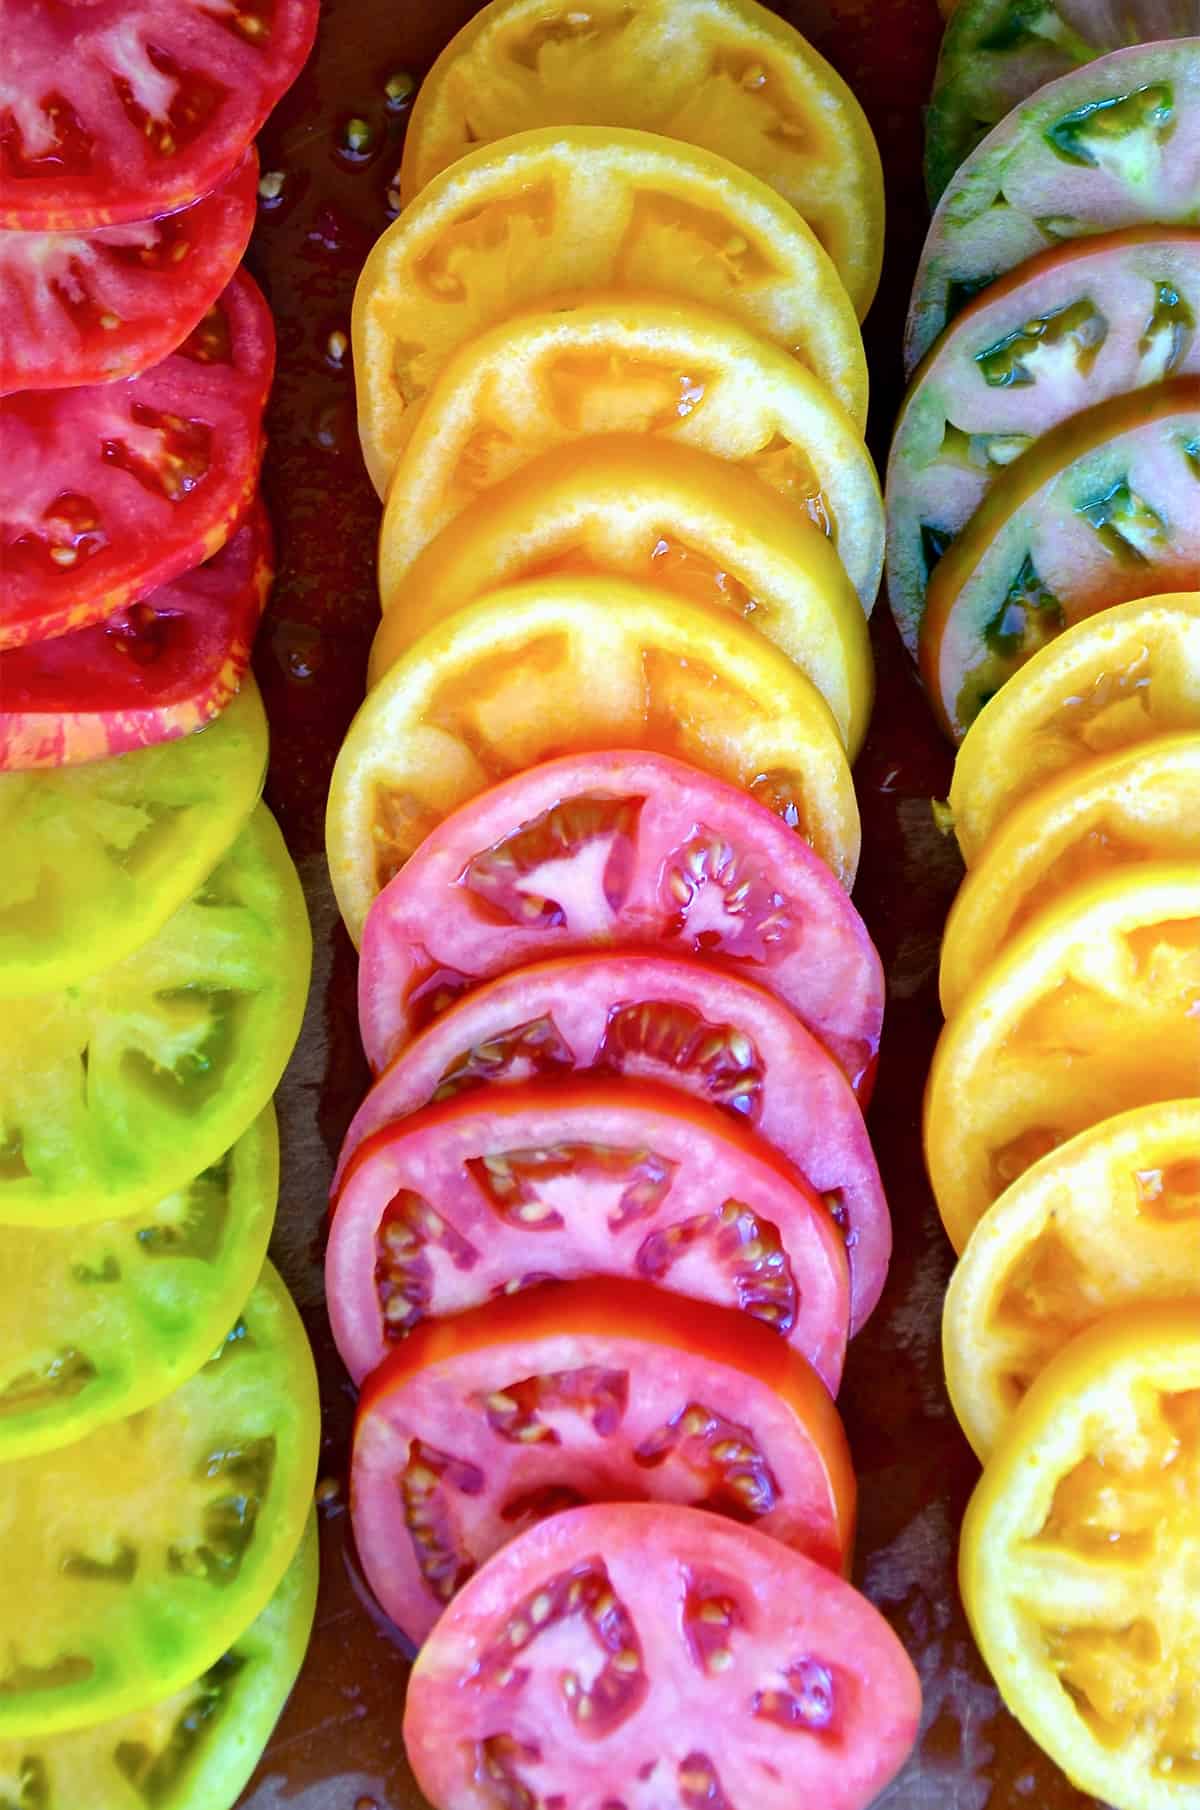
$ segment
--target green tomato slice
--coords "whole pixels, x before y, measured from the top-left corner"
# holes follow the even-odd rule
[[[0,999],[68,986],[120,960],[155,934],[217,863],[247,819],[261,790],[267,755],[267,723],[258,689],[248,675],[236,697],[213,723],[187,737],[77,767],[0,774]]]
[[[270,1106],[217,1163],[142,1214],[75,1227],[0,1227],[0,1274],[4,1305],[0,1318],[0,1462],[67,1444],[112,1420],[130,1415],[166,1395],[199,1369],[223,1336],[262,1269],[276,1207],[279,1167],[278,1135]]]
[[[248,1629],[197,1679],[161,1701],[87,1729],[40,1738],[0,1740],[0,1807],[32,1810],[231,1810],[258,1762],[300,1670],[314,1619],[319,1569],[316,1518],[311,1512],[301,1545],[271,1600]]]
[[[216,1663],[266,1606],[297,1549],[311,1505],[319,1445],[319,1408],[315,1367],[298,1312],[269,1264],[232,1330],[196,1375],[158,1403],[64,1448],[14,1461],[4,1466],[0,1518],[6,1562],[0,1601],[0,1740],[61,1732],[134,1711],[182,1689]]]
[[[263,1109],[275,1089],[299,1033],[311,967],[311,937],[299,879],[271,814],[260,805],[220,865],[150,941],[122,962],[68,988],[7,1001],[0,1017],[0,1223],[50,1226],[129,1216],[159,1201],[219,1159]]]

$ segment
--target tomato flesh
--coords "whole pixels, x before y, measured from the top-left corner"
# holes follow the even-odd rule
[[[469,1804],[583,1810],[620,1804],[628,1810],[655,1810],[665,1802],[691,1810],[793,1810],[801,1802],[832,1810],[864,1810],[904,1764],[915,1738],[920,1714],[920,1684],[898,1640],[873,1607],[838,1576],[761,1534],[690,1507],[626,1504],[578,1508],[540,1524],[497,1554],[453,1601],[417,1659],[408,1695],[403,1736],[419,1786],[436,1810]]]
[[[633,952],[593,952],[524,968],[483,985],[434,1021],[389,1065],[358,1111],[345,1138],[334,1189],[355,1151],[372,1132],[427,1105],[479,1088],[586,1071],[658,1081],[718,1106],[763,1137],[794,1165],[828,1206],[845,1239],[851,1274],[851,1331],[858,1331],[878,1301],[886,1275],[891,1243],[889,1213],[860,1109],[836,1062],[785,1006],[758,987],[700,961]]]
[[[788,1339],[834,1390],[841,1372],[850,1313],[845,1246],[829,1214],[802,1178],[768,1146],[717,1110],[656,1086],[593,1080],[527,1084],[468,1094],[386,1126],[362,1144],[348,1167],[335,1206],[325,1269],[331,1320],[340,1353],[358,1382],[415,1326],[547,1280],[620,1275],[742,1310]]]

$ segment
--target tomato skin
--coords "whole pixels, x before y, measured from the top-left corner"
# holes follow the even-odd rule
[[[494,1087],[541,1073],[556,1075],[583,1070],[647,1077],[720,1105],[743,1125],[749,1125],[797,1168],[818,1195],[837,1198],[835,1215],[845,1234],[851,1274],[851,1333],[861,1328],[877,1303],[887,1272],[891,1243],[889,1214],[860,1108],[844,1076],[826,1050],[780,1002],[757,986],[705,963],[642,952],[592,952],[524,968],[484,984],[437,1019],[395,1057],[362,1104],[345,1137],[334,1182],[335,1192],[358,1145],[382,1126],[472,1085]],[[531,1024],[544,1040],[545,1056],[517,1048],[506,1062],[503,1045]],[[711,1048],[705,1063],[697,1062],[696,1046],[706,1039]],[[671,1053],[672,1036],[683,1045],[683,1057]]]
[[[417,1659],[407,1697],[403,1737],[418,1784],[436,1810],[482,1810],[495,1796],[475,1775],[476,1756],[490,1755],[545,1803],[558,1795],[567,1810],[592,1810],[615,1792],[617,1802],[732,1804],[752,1810],[794,1810],[802,1802],[830,1810],[864,1810],[901,1768],[916,1737],[921,1705],[919,1681],[897,1638],[871,1605],[834,1574],[760,1534],[689,1507],[627,1504],[577,1508],[541,1524],[498,1553],[456,1598]],[[588,1656],[587,1683],[610,1651],[581,1591],[584,1627],[577,1629],[558,1581],[587,1575],[602,1566],[596,1585],[616,1601],[607,1613],[632,1642],[634,1684],[603,1706],[599,1728],[581,1727],[562,1688],[565,1664]],[[714,1598],[729,1601],[733,1617],[727,1660],[708,1667],[695,1605]],[[546,1593],[551,1597],[550,1650],[540,1653],[537,1635],[518,1643],[518,1615]],[[681,1799],[678,1780],[681,1773],[713,1781],[705,1795]],[[821,1685],[805,1709],[786,1687],[791,1679]],[[517,1647],[523,1663],[505,1686],[501,1654]],[[647,1794],[644,1768],[667,1776],[661,1797]]]
[[[450,1457],[438,1495],[456,1526],[454,1541],[472,1570],[543,1511],[508,1507],[565,1486],[582,1500],[659,1500],[697,1503],[751,1525],[834,1570],[846,1571],[851,1554],[855,1493],[853,1468],[838,1414],[815,1372],[779,1338],[736,1312],[695,1304],[644,1284],[608,1280],[549,1286],[491,1302],[476,1311],[417,1328],[367,1380],[358,1409],[351,1472],[351,1504],[357,1549],[376,1595],[403,1633],[417,1645],[429,1634],[448,1597],[445,1583],[435,1590],[419,1563],[418,1523],[429,1526],[433,1504],[398,1492],[397,1481],[431,1447]],[[505,1388],[529,1377],[569,1394],[569,1400],[533,1413],[531,1441],[495,1425],[493,1401],[509,1402]],[[716,1426],[703,1453],[672,1458],[687,1411],[699,1408]],[[714,1442],[742,1442],[741,1487],[720,1473]],[[470,1493],[454,1490],[453,1477],[470,1469]]]
[[[346,1170],[334,1207],[325,1264],[330,1319],[339,1352],[357,1383],[382,1362],[392,1344],[425,1317],[439,1318],[479,1305],[517,1283],[609,1275],[641,1277],[678,1293],[739,1307],[785,1336],[835,1392],[841,1372],[849,1323],[849,1283],[844,1244],[823,1204],[781,1156],[717,1110],[646,1081],[633,1090],[619,1081],[572,1080],[501,1088],[460,1097],[382,1128],[362,1144]]]

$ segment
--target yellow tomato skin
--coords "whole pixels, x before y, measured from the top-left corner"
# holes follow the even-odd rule
[[[1198,1640],[1195,1576],[1200,1537],[1196,1400],[1200,1391],[1200,1299],[1182,1299],[1110,1314],[1069,1343],[1041,1374],[1015,1413],[968,1506],[960,1547],[959,1585],[973,1634],[1008,1707],[1078,1789],[1122,1810],[1188,1810],[1195,1801],[1196,1647]]]
[[[1014,808],[998,825],[967,874],[948,916],[942,948],[940,986],[943,1014],[951,1018],[986,964],[1004,950],[1014,935],[1070,888],[1083,880],[1150,860],[1200,859],[1200,734],[1164,736],[1068,768]]]
[[[948,1393],[963,1430],[983,1461],[997,1447],[1017,1406],[1041,1371],[1074,1336],[1117,1308],[1173,1298],[1185,1279],[1200,1277],[1200,1097],[1151,1104],[1100,1122],[1034,1164],[993,1204],[973,1231],[951,1279],[943,1312],[943,1347]]]
[[[1200,730],[1200,592],[1166,593],[1117,606],[1072,626],[1024,665],[986,705],[969,730],[956,759],[949,800],[961,853],[970,867],[998,823],[1024,799],[1057,774],[1093,756],[1129,747],[1162,733]]]
[[[384,616],[372,649],[368,683],[373,685],[416,639],[488,590],[557,572],[630,578],[744,617],[809,676],[831,708],[852,760],[862,745],[873,699],[873,668],[866,617],[827,536],[758,479],[692,448],[615,435],[579,442],[541,459],[485,492],[431,544],[397,587],[381,598]]]

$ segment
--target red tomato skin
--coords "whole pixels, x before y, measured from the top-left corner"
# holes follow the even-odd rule
[[[740,1313],[696,1304],[643,1284],[607,1280],[546,1286],[416,1330],[366,1382],[357,1414],[351,1473],[351,1506],[357,1550],[376,1596],[404,1635],[418,1646],[431,1631],[446,1602],[424,1577],[408,1512],[430,1521],[431,1496],[400,1487],[432,1448],[448,1459],[435,1504],[456,1526],[456,1543],[473,1570],[539,1514],[535,1509],[516,1517],[507,1505],[566,1488],[580,1501],[661,1500],[713,1507],[844,1574],[851,1555],[855,1494],[852,1462],[837,1410],[813,1369],[781,1340]],[[493,1401],[528,1379],[547,1379],[565,1401],[536,1411],[533,1440],[496,1427]],[[750,1456],[740,1464],[751,1507],[723,1486],[709,1452],[736,1440]],[[698,1452],[696,1438],[676,1457],[680,1423],[689,1410],[707,1412],[716,1429]]]
[[[218,188],[178,212],[122,226],[94,229],[85,235],[0,230],[0,312],[5,318],[0,337],[0,394],[18,390],[71,388],[115,381],[134,375],[169,356],[190,334],[233,277],[254,228],[257,208],[258,158],[252,147]]]
[[[274,574],[273,536],[264,505],[257,501],[229,542],[206,565],[184,575],[103,623],[46,642],[30,643],[0,654],[0,771],[67,766],[121,754],[193,733],[214,718],[235,693],[249,664],[253,639]]]
[[[747,979],[694,959],[631,951],[591,951],[517,970],[480,986],[442,1014],[397,1055],[370,1091],[347,1131],[334,1181],[335,1193],[354,1150],[375,1130],[430,1103],[457,1062],[470,1052],[492,1050],[516,1027],[547,1022],[549,1030],[544,1068],[518,1054],[510,1071],[479,1060],[477,1085],[499,1086],[538,1072],[614,1071],[613,1032],[641,1007],[653,1014],[644,1031],[652,1058],[623,1062],[618,1072],[646,1076],[724,1106],[739,1123],[750,1126],[798,1169],[818,1196],[838,1198],[831,1204],[845,1236],[851,1274],[851,1334],[859,1330],[879,1301],[891,1253],[891,1219],[861,1110],[848,1081],[826,1049],[778,999]],[[705,1070],[653,1058],[671,1034],[670,1009],[685,1015],[680,1037],[694,1045],[727,1029],[726,1050],[734,1037],[748,1040],[759,1081],[752,1101],[735,1112],[707,1081]],[[744,1072],[718,1065],[717,1086],[737,1087]]]
[[[862,1098],[873,1072],[883,1017],[884,985],[881,963],[861,919],[827,867],[781,818],[739,789],[669,757],[636,751],[612,751],[552,760],[495,786],[447,817],[380,893],[366,916],[359,972],[359,1016],[368,1061],[378,1074],[421,1026],[419,993],[440,972],[454,976],[458,991],[529,963],[600,946],[647,947],[672,955],[702,954],[757,982],[783,1000],[830,1050]],[[587,869],[555,878],[564,893],[574,884],[577,897],[563,900],[563,921],[549,925],[500,921],[463,883],[473,859],[580,799],[642,800],[615,904]],[[730,852],[738,881],[748,869],[772,928],[760,938],[757,921],[734,920],[744,954],[726,940],[724,954],[709,921],[724,899],[698,886],[684,910],[671,887],[688,885],[675,861],[700,838]],[[688,927],[692,909],[705,928]]]
[[[509,1292],[513,1283],[609,1275],[648,1279],[679,1293],[748,1311],[784,1328],[789,1343],[809,1361],[832,1393],[840,1381],[849,1323],[849,1277],[844,1245],[827,1211],[799,1174],[765,1143],[713,1108],[654,1084],[571,1080],[500,1088],[463,1096],[383,1128],[362,1143],[347,1170],[332,1213],[325,1272],[331,1327],[343,1361],[358,1384],[386,1358],[393,1343],[422,1318],[443,1318]],[[613,1151],[623,1160],[615,1179],[590,1171],[582,1180],[573,1159],[554,1216],[523,1215],[524,1192],[513,1196],[511,1205],[484,1191],[491,1163],[564,1149]],[[412,1261],[388,1263],[383,1235],[398,1209],[407,1219],[415,1245]],[[419,1302],[418,1310],[387,1325],[380,1289],[385,1284],[391,1296]],[[744,1210],[732,1231],[719,1229],[717,1216],[728,1201]],[[736,1257],[745,1244],[754,1247],[739,1269]],[[693,1231],[665,1237],[687,1222]]]
[[[255,495],[262,450],[262,414],[273,377],[275,340],[270,308],[251,278],[241,270],[183,347],[144,373],[119,382],[70,390],[24,392],[0,399],[0,523],[7,566],[5,593],[0,602],[0,649],[55,637],[92,624],[210,558],[228,539]],[[179,436],[192,452],[180,471]],[[49,553],[51,545],[72,556],[60,564]]]
[[[865,1810],[901,1769],[917,1737],[921,1708],[920,1682],[895,1633],[867,1600],[834,1573],[765,1536],[691,1507],[625,1504],[576,1508],[548,1519],[498,1552],[453,1600],[417,1659],[407,1696],[403,1738],[418,1785],[435,1810],[483,1810],[497,1800],[477,1782],[479,1762],[496,1757],[539,1801],[579,1810],[617,1801],[632,1810],[677,1803],[754,1810]],[[638,1667],[612,1708],[601,1698],[599,1730],[572,1714],[563,1684],[570,1675],[590,1681],[611,1656],[604,1631],[628,1635]],[[546,1633],[530,1630],[534,1603],[562,1601],[561,1581],[598,1571],[612,1603],[588,1618],[586,1638],[575,1637],[573,1618],[551,1612]],[[709,1671],[689,1642],[694,1602],[719,1589],[736,1614],[723,1669]],[[680,1773],[712,1781],[707,1794],[680,1795]],[[504,1665],[515,1644],[519,1664]]]

